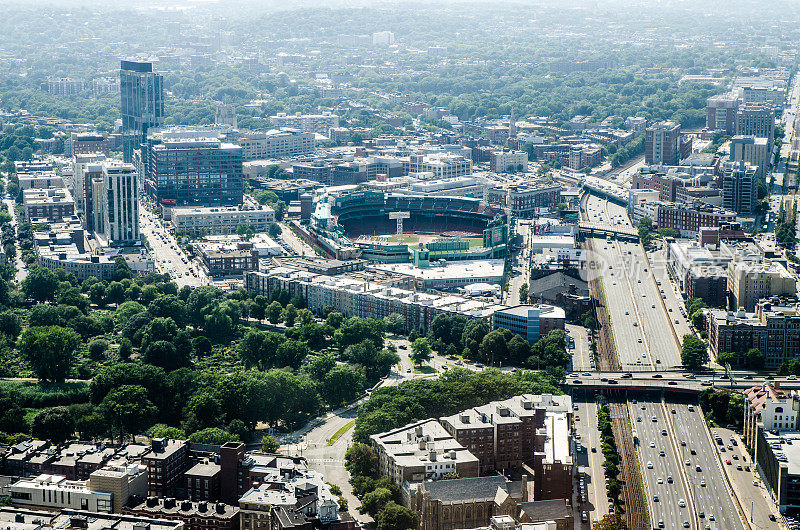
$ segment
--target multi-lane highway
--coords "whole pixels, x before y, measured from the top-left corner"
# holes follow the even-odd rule
[[[690,477],[688,482],[690,490],[689,495],[694,499],[696,521],[700,528],[707,528],[723,530],[735,530],[744,528],[741,518],[728,489],[714,442],[697,407],[693,406],[693,410],[689,410],[689,405],[682,403],[665,404],[668,410],[668,420],[672,425],[672,431],[677,439],[677,446],[680,450],[679,459],[684,462],[684,469]]]
[[[663,386],[664,389],[703,386],[703,381],[685,378],[679,373],[664,371],[680,365],[680,337],[690,330],[680,302],[661,262],[662,253],[654,253],[651,257],[656,266],[655,270],[640,244],[609,239],[588,239],[588,247],[595,253],[616,352],[622,370],[632,375],[613,378],[617,385],[611,385],[608,374],[575,374],[567,380],[575,390],[580,385],[604,386],[623,390],[630,386]],[[689,414],[687,406],[652,401],[633,403],[629,403],[630,420],[640,442],[637,449],[653,528],[742,529],[743,525],[729,493],[703,418],[697,412]],[[625,208],[602,198],[590,195],[586,200],[585,221],[617,227],[631,227]],[[684,454],[693,450],[697,453],[688,459]]]
[[[629,404],[629,413],[632,427],[639,438],[639,455],[645,491],[648,501],[651,523],[654,528],[679,528],[687,521],[691,526],[692,516],[692,504],[681,463],[667,430],[669,426],[660,403],[631,400]]]
[[[680,310],[672,307],[665,308],[664,303],[666,292],[671,287],[660,280],[661,285],[657,284],[650,269],[650,265],[641,246],[636,243],[613,240],[594,239],[591,243],[599,265],[606,306],[613,330],[617,355],[621,366],[627,370],[646,370],[650,365],[660,369],[680,365],[680,353],[676,331],[673,327],[675,319],[680,322]],[[587,219],[592,222],[631,227],[625,208],[598,197],[590,196],[587,201]]]

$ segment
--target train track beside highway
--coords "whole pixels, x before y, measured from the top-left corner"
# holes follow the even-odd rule
[[[625,500],[625,507],[624,514],[629,530],[647,530],[651,529],[648,513],[648,509],[643,492],[642,479],[640,474],[637,455],[629,422],[628,408],[623,395],[615,397],[615,401],[610,401],[612,429],[617,446],[619,457],[619,466],[623,496]]]

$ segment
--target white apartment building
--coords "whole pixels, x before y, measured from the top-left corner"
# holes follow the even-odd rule
[[[23,478],[9,486],[12,502],[16,505],[21,505],[60,509],[67,508],[97,512],[111,512],[113,508],[113,494],[109,492],[92,491],[84,481],[69,481],[64,476],[43,474],[33,478]]]
[[[304,132],[297,129],[283,128],[279,130],[274,129],[264,132],[250,132],[241,135],[237,142],[242,147],[242,157],[244,161],[291,157],[309,153],[315,149],[315,137],[313,132]]]
[[[20,190],[35,189],[60,188],[65,186],[64,182],[61,176],[59,176],[52,172],[47,172],[43,173],[23,174],[17,174]]]
[[[744,414],[744,429],[745,443],[752,448],[757,437],[757,427],[760,423],[765,431],[793,431],[797,429],[800,410],[800,394],[796,391],[784,391],[768,383],[752,387],[745,391]]]
[[[527,171],[528,163],[528,155],[526,151],[503,150],[499,150],[491,153],[491,171],[502,173],[509,172],[509,168],[513,168],[512,172],[520,171],[519,167],[523,167],[521,171]]]
[[[100,193],[94,197],[95,210],[100,210],[100,223],[95,230],[105,239],[108,244],[131,244],[140,240],[138,206],[137,172],[133,164],[104,163],[102,167],[102,176],[100,180]]]
[[[437,153],[435,154],[415,154],[403,159],[403,169],[406,174],[427,172],[432,173],[434,178],[438,179],[451,178],[466,175],[471,175],[472,171],[472,161],[468,158],[461,156],[445,153]]]
[[[275,222],[275,211],[269,206],[246,201],[243,205],[223,207],[175,207],[171,209],[171,219],[177,233],[197,234],[201,232],[208,234],[228,234],[235,233],[239,224],[246,224],[252,227],[255,232],[265,232],[271,223]]]
[[[329,133],[329,129],[339,127],[339,116],[326,111],[321,114],[303,114],[299,113],[293,114],[279,113],[269,118],[271,123],[280,128],[288,128],[297,129],[304,132],[309,132],[316,133],[327,136]]]

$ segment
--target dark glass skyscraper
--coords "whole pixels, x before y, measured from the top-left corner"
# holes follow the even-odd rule
[[[123,158],[125,162],[133,162],[133,150],[138,148],[140,144],[144,142],[149,128],[163,125],[164,113],[163,75],[153,71],[153,63],[127,60],[122,60],[120,72],[121,108],[123,143]]]

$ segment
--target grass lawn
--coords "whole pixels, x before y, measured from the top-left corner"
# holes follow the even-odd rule
[[[414,368],[414,373],[417,374],[431,374],[436,373],[436,370],[432,367],[428,365],[418,365],[420,366],[415,365]]]
[[[343,435],[350,429],[355,425],[355,419],[348,422],[335,432],[328,441],[326,445],[332,445]]]
[[[465,238],[465,240],[469,242],[469,248],[482,247],[483,245],[483,239],[481,238]]]
[[[419,243],[419,236],[412,234],[403,234],[403,243]],[[397,242],[398,237],[395,233],[394,235],[382,236],[380,237],[384,237],[390,242]]]

